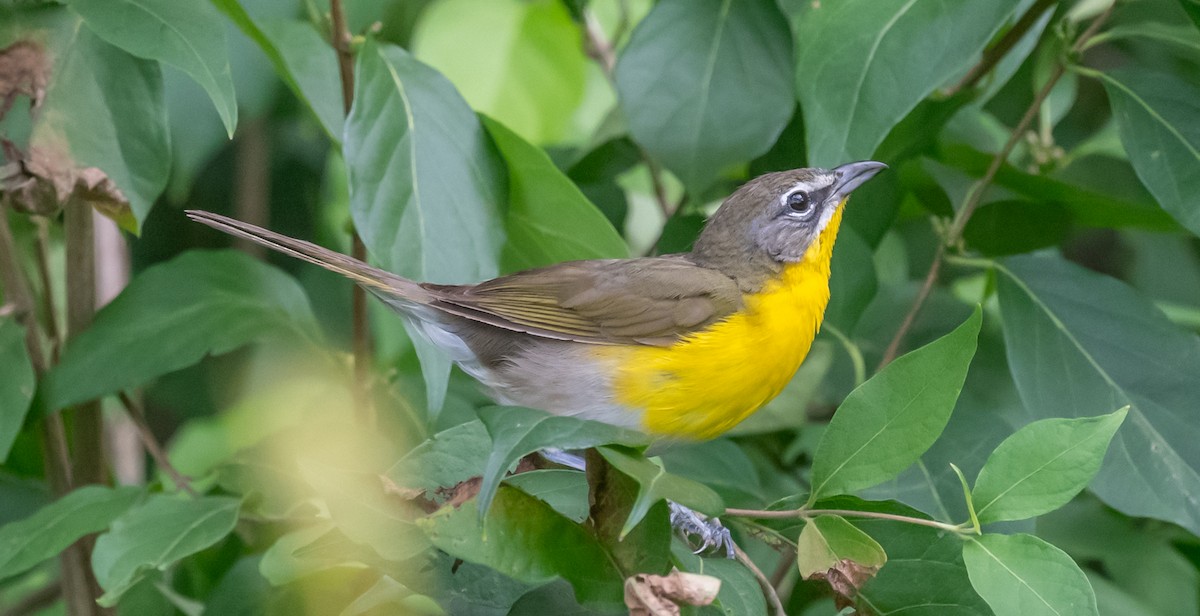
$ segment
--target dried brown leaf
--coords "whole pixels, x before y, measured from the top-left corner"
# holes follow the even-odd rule
[[[877,573],[879,568],[872,566],[865,566],[851,560],[843,559],[825,572],[812,574],[808,579],[819,580],[825,580],[837,596],[837,603],[840,608],[850,605],[863,585]]]
[[[636,574],[626,579],[624,589],[624,600],[631,616],[677,616],[681,613],[680,605],[702,606],[712,604],[720,590],[721,580],[711,576],[676,571],[664,576],[649,574]]]

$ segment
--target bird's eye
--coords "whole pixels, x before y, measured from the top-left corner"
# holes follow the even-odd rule
[[[803,191],[797,191],[787,195],[787,204],[790,209],[795,212],[805,214],[811,211],[813,206],[808,194]]]

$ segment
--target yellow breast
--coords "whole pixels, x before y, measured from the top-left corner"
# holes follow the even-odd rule
[[[643,429],[650,434],[680,438],[705,439],[714,437],[732,428],[781,392],[803,361],[819,328],[829,297],[829,262],[842,211],[840,206],[829,224],[802,261],[785,267],[780,276],[766,284],[760,292],[744,296],[744,309],[706,329],[693,334],[668,347],[604,347],[596,349],[618,367],[612,381],[613,396],[622,405],[643,411]]]

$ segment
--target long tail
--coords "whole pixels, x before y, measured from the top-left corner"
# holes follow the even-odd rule
[[[415,282],[369,265],[361,261],[303,240],[296,239],[247,223],[224,216],[200,210],[186,210],[186,215],[191,219],[228,234],[245,239],[340,274],[376,293],[417,303],[428,303],[432,298],[430,292]]]

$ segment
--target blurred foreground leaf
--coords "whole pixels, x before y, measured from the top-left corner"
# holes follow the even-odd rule
[[[236,251],[198,252],[188,252],[170,261],[156,265],[138,274],[116,299],[98,312],[92,326],[72,338],[63,352],[60,363],[47,374],[39,392],[43,408],[50,413],[68,405],[141,385],[157,377],[195,363],[208,354],[222,354],[253,340],[284,333],[303,340],[314,340],[316,335],[308,301],[293,277]]]
[[[457,558],[491,567],[508,576],[526,582],[545,582],[559,576],[571,582],[578,600],[586,604],[595,603],[612,608],[622,605],[622,576],[600,543],[583,527],[560,515],[543,502],[512,487],[501,486],[487,516],[481,521],[474,506],[448,507],[418,522],[434,545]]]
[[[192,499],[161,495],[153,495],[114,521],[110,531],[97,539],[92,556],[92,566],[98,582],[106,593],[97,601],[104,606],[111,606],[151,568],[164,569],[181,559],[213,545],[233,530],[240,505],[239,499],[208,496]]]

